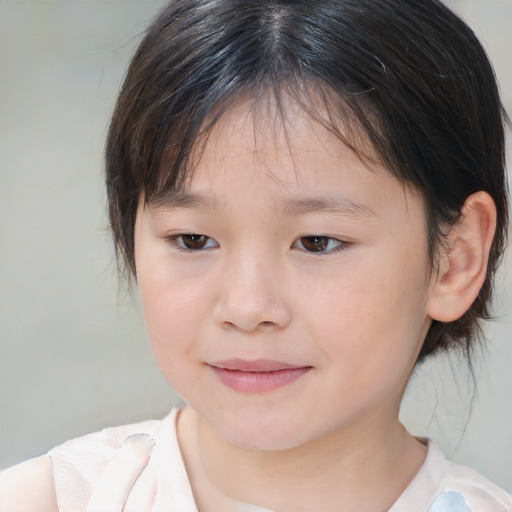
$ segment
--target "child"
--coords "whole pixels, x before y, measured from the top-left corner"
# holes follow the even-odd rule
[[[490,63],[471,30],[437,0],[174,0],[153,23],[133,59],[113,116],[107,143],[107,181],[110,217],[118,253],[137,282],[150,344],[160,371],[188,405],[161,420],[117,427],[71,441],[5,472],[0,479],[1,511],[120,512],[258,511],[373,512],[511,512],[511,496],[472,470],[449,463],[431,441],[412,437],[398,421],[399,404],[414,366],[432,353],[459,348],[469,356],[479,334],[478,319],[487,318],[494,273],[503,249],[507,223],[507,204],[504,165],[504,114]]]

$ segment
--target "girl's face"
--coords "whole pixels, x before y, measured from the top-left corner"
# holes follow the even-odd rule
[[[423,200],[404,187],[382,167],[376,165],[371,171],[345,146],[291,104],[287,108],[286,132],[274,116],[256,121],[248,105],[233,107],[212,131],[194,175],[184,188],[145,208],[141,197],[135,228],[135,250],[137,277],[148,336],[157,364],[170,384],[223,439],[237,446],[255,449],[284,449],[298,446],[335,432],[363,432],[369,428],[385,430],[391,422],[396,424],[400,400],[430,323],[426,308],[431,290]]]

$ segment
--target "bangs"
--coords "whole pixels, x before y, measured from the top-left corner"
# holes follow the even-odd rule
[[[176,190],[184,188],[193,175],[212,131],[223,118],[226,112],[242,104],[246,107],[247,115],[252,116],[257,131],[277,138],[279,130],[283,130],[289,145],[288,128],[289,124],[288,111],[292,104],[357,155],[361,162],[371,171],[385,160],[386,152],[378,153],[376,147],[387,148],[387,141],[378,129],[376,120],[366,113],[372,110],[364,102],[364,95],[354,95],[346,100],[342,98],[326,85],[313,82],[300,82],[298,78],[290,83],[274,82],[270,78],[263,81],[257,89],[248,86],[236,90],[236,95],[218,98],[214,101],[207,102],[194,113],[194,126],[189,121],[190,117],[188,113],[175,117],[172,123],[155,138],[152,145],[162,148],[154,160],[159,163],[153,167],[150,172],[141,172],[139,177],[140,189],[144,193],[145,203],[156,202]]]

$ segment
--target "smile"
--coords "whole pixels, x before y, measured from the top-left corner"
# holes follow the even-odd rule
[[[313,368],[310,366],[299,366],[286,364],[281,362],[261,359],[255,361],[235,360],[221,361],[208,365],[222,383],[236,391],[244,393],[263,393],[272,391],[291,383],[307,373]]]

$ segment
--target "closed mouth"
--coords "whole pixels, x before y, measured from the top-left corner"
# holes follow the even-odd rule
[[[313,368],[310,366],[303,366],[293,365],[277,361],[260,359],[251,361],[239,360],[220,361],[212,364],[208,364],[221,383],[229,387],[235,391],[243,393],[267,393],[290,384],[309,372]]]
[[[311,366],[297,365],[286,363],[279,361],[264,359],[251,360],[235,359],[213,362],[208,365],[220,369],[225,370],[245,372],[273,372],[283,370],[290,370],[302,368],[311,368]]]

